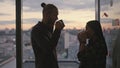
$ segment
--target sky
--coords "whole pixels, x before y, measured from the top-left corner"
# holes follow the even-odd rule
[[[81,29],[79,28],[84,28],[86,24],[89,20],[94,20],[95,18],[95,0],[23,0],[22,3],[23,7],[22,5],[22,28],[25,29],[29,29],[36,24],[37,24],[37,22],[42,20],[42,10],[41,3],[43,2],[47,4],[50,3],[56,5],[59,11],[59,13],[58,18],[63,20],[66,26],[64,27],[66,28],[70,28],[70,29],[74,28]],[[0,0],[0,29],[4,29],[7,28],[12,29],[10,28],[15,28],[15,0]],[[106,19],[110,21],[113,16],[115,19],[116,15],[119,15],[119,16],[116,16],[119,17],[120,16],[120,12],[117,11],[119,10],[116,10],[118,7],[119,9],[118,5],[112,4],[117,8],[116,9],[113,6],[112,8],[108,8],[109,6],[109,1],[108,3],[107,0],[105,0],[101,1],[102,6],[101,7],[102,9],[101,16],[103,16],[102,22],[103,20],[103,22],[107,20]],[[110,17],[106,17],[102,15],[104,12],[108,12],[107,13],[109,16]],[[120,1],[118,0],[116,0],[115,4],[116,3],[120,3]],[[109,14],[110,13],[111,15],[111,13],[115,15],[110,16]],[[114,12],[110,10],[114,9]],[[108,4],[108,5],[106,5],[104,4]],[[106,1],[104,2],[102,1]]]

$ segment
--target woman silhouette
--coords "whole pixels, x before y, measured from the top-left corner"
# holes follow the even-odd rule
[[[80,62],[80,67],[78,68],[106,68],[106,62],[107,48],[106,44],[102,31],[101,26],[99,22],[100,21],[93,20],[91,21],[89,21],[86,25],[86,30],[82,32],[81,31],[78,35],[78,39],[80,43],[80,47],[79,51],[77,55]]]

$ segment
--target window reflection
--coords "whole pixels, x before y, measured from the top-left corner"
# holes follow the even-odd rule
[[[100,0],[101,2],[101,12],[100,10],[101,14],[100,12],[101,16],[101,23],[103,28],[103,32],[107,43],[109,53],[107,59],[107,68],[112,68],[112,54],[114,45],[112,44],[114,43],[116,38],[118,34],[118,32],[120,29],[120,21],[119,23],[120,19],[120,15],[119,14],[120,10],[118,10],[118,6],[120,6],[120,1],[118,0]]]

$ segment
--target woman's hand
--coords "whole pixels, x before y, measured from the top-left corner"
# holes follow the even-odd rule
[[[80,47],[79,45],[80,49],[79,47],[80,51],[82,51],[86,49],[86,45],[85,47],[86,43],[87,36],[86,31],[82,31],[84,32],[80,32],[78,35],[78,39],[80,43]]]
[[[78,39],[80,43],[86,43],[86,39],[88,38],[87,35],[86,31],[82,31],[84,32],[80,32],[78,35]]]
[[[79,47],[81,48],[78,50],[83,51],[87,48],[86,47],[84,43],[83,43],[81,43]]]

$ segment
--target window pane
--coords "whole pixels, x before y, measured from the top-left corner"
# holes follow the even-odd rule
[[[78,32],[83,31],[81,30],[85,29],[86,22],[88,22],[90,20],[94,20],[95,18],[95,0],[43,0],[45,1],[39,0],[23,0],[23,62],[23,68],[30,68],[28,67],[34,68],[34,63],[35,59],[33,49],[32,50],[30,35],[31,37],[31,28],[40,21],[42,20],[42,10],[41,3],[44,2],[47,4],[50,3],[56,5],[58,7],[59,13],[58,18],[63,20],[65,24],[65,28],[64,29],[61,33],[61,37],[60,38],[56,50],[57,48],[57,53],[58,61],[60,68],[78,68],[78,62],[79,62],[76,55],[77,55],[79,44],[78,39],[77,41],[77,36]],[[69,62],[64,62],[67,61]],[[71,62],[72,61],[74,62]]]
[[[15,57],[16,53],[16,49],[15,34],[15,0],[0,0],[0,68],[16,68],[16,55]]]
[[[100,12],[101,16],[101,23],[103,28],[103,32],[107,43],[108,51],[107,64],[107,68],[112,68],[112,55],[113,49],[115,45],[114,46],[115,41],[118,36],[117,36],[120,29],[119,26],[120,28],[120,12],[119,14],[120,10],[117,10],[120,8],[117,6],[120,6],[120,0],[100,0],[101,2],[101,12],[100,10],[101,14]]]

